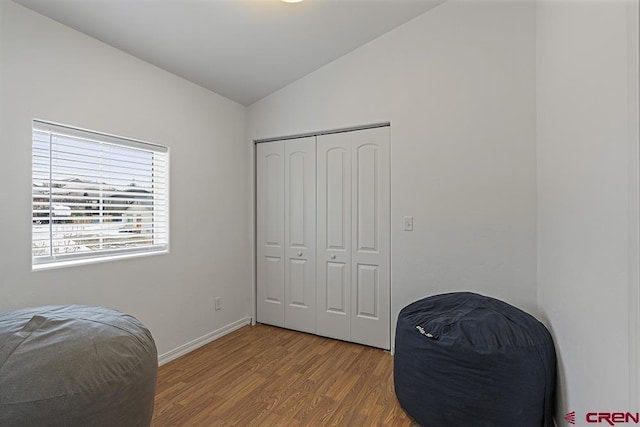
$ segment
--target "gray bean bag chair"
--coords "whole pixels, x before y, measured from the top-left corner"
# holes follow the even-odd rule
[[[71,305],[73,306],[51,306],[20,310],[0,315],[0,427],[21,426],[79,426],[106,427],[149,426],[153,412],[157,370],[157,351],[151,334],[141,323],[131,316],[107,308]]]

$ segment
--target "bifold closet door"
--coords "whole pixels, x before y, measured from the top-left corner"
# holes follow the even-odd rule
[[[315,267],[316,255],[316,137],[310,137],[285,141],[285,148],[285,327],[301,331],[314,333],[316,329],[316,271]]]
[[[284,220],[284,174],[285,148],[284,143],[278,141],[256,145],[256,184],[257,198],[256,202],[257,220],[257,320],[262,323],[284,327],[285,265]]]
[[[257,144],[256,150],[257,216],[257,322],[308,332],[315,332],[316,314],[315,264],[316,236],[315,228],[316,216],[315,180],[316,176],[316,158],[315,137]]]
[[[318,136],[317,142],[317,202],[318,206],[317,221],[317,325],[317,331],[319,335],[350,341],[351,287],[351,187],[351,146],[348,132]]]
[[[317,229],[317,334],[387,349],[390,349],[390,182],[389,127],[318,136],[317,141],[317,200],[318,206]]]
[[[384,127],[355,132],[351,134],[352,152],[352,227],[351,238],[352,242],[351,291],[351,341],[382,348],[390,349],[390,148],[390,127]]]

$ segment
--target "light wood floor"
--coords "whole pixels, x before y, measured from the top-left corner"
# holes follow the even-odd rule
[[[244,327],[191,353],[160,367],[152,427],[175,426],[321,426],[415,426],[398,404],[393,389],[393,358],[388,352],[368,347],[262,325]]]

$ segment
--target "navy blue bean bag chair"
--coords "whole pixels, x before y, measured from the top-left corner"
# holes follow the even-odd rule
[[[397,398],[404,410],[416,421],[423,426],[445,427],[450,426],[553,427],[554,398],[556,375],[556,359],[553,341],[546,327],[530,315],[502,301],[469,292],[460,292],[433,296],[413,303],[402,309],[397,322],[394,362],[394,385]]]

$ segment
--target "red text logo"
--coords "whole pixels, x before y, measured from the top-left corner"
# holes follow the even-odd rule
[[[611,426],[614,426],[619,423],[629,423],[640,424],[640,413],[620,412],[590,412],[586,414],[586,422],[594,424],[607,424]]]

